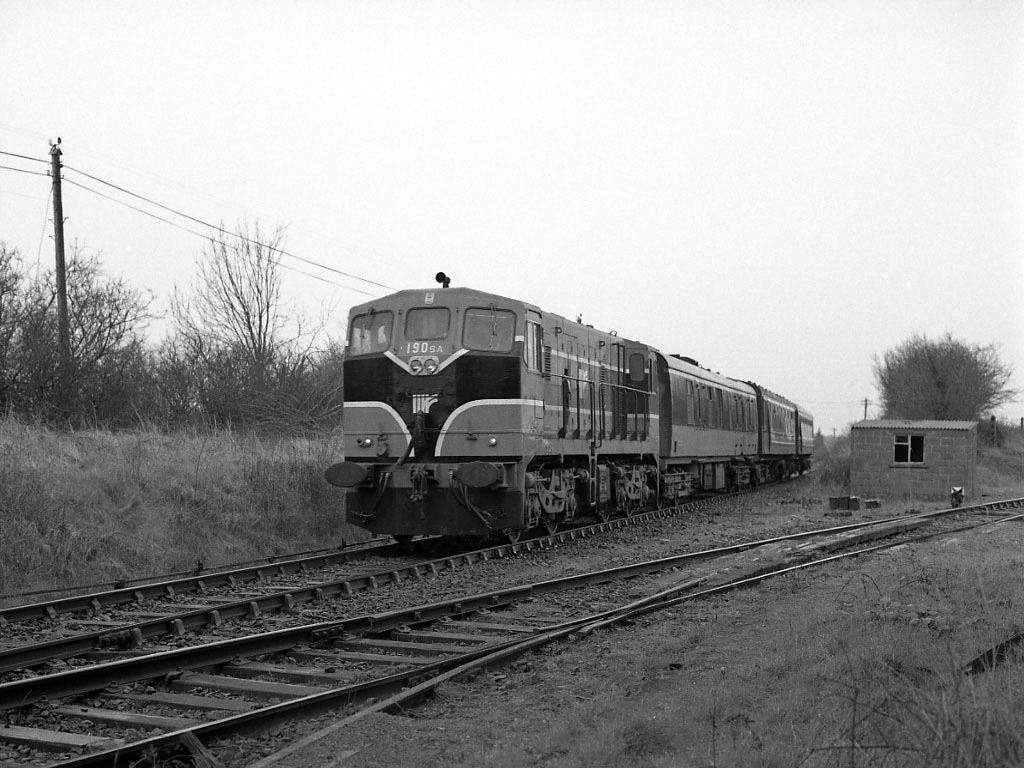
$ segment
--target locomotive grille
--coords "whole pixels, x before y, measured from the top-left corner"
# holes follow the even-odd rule
[[[412,410],[414,414],[419,413],[429,413],[430,406],[438,402],[439,394],[412,394]]]

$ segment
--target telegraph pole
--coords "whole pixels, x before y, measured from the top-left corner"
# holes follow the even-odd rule
[[[60,147],[61,140],[59,136],[55,145],[52,141],[50,147],[53,200],[54,235],[56,258],[56,281],[58,316],[58,342],[60,358],[60,383],[62,390],[65,385],[69,369],[70,353],[70,339],[67,297],[62,204],[61,187],[61,163],[60,158],[62,154]]]
[[[866,397],[864,400],[864,419],[866,422],[867,418],[867,412],[869,401]]]

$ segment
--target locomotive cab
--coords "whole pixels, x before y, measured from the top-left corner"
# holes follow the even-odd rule
[[[522,452],[522,332],[524,312],[522,305],[493,295],[467,289],[403,291],[351,310],[344,369],[345,402],[343,416],[345,460],[327,469],[326,477],[333,484],[348,488],[348,520],[371,530],[408,535],[419,533],[461,533],[474,527],[486,529],[513,525],[516,520],[504,521],[517,502],[504,498],[506,489],[524,484],[516,463]],[[459,520],[441,511],[440,495],[487,491],[493,498],[462,504],[471,520]]]

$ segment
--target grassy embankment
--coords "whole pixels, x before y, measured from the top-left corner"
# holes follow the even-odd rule
[[[322,440],[270,439],[231,433],[167,434],[155,431],[116,433],[100,431],[62,432],[9,420],[0,420],[0,595],[102,582],[194,569],[199,561],[207,568],[264,556],[329,547],[366,537],[343,522],[342,493],[323,481],[323,469],[340,456],[340,439],[326,434]]]

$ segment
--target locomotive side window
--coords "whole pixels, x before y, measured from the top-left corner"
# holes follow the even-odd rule
[[[463,332],[463,345],[467,348],[473,350],[501,352],[509,352],[512,348],[515,325],[515,315],[511,311],[488,308],[469,308],[465,314]]]
[[[532,321],[528,321],[526,330],[524,348],[524,359],[529,369],[535,371],[539,372],[544,370],[543,363],[543,328],[539,323]]]
[[[405,329],[405,337],[410,340],[430,340],[445,339],[448,335],[450,324],[450,309],[443,307],[433,307],[431,308],[416,308],[410,309],[406,316]]]
[[[385,311],[359,315],[353,318],[350,330],[348,352],[353,355],[369,354],[386,350],[390,342],[393,325],[393,312]]]
[[[686,406],[687,424],[694,425],[696,420],[696,398],[694,384],[692,380],[686,379]]]
[[[645,360],[645,356],[640,353],[632,353],[629,358],[629,378],[632,383],[637,384],[642,383],[646,381]]]

